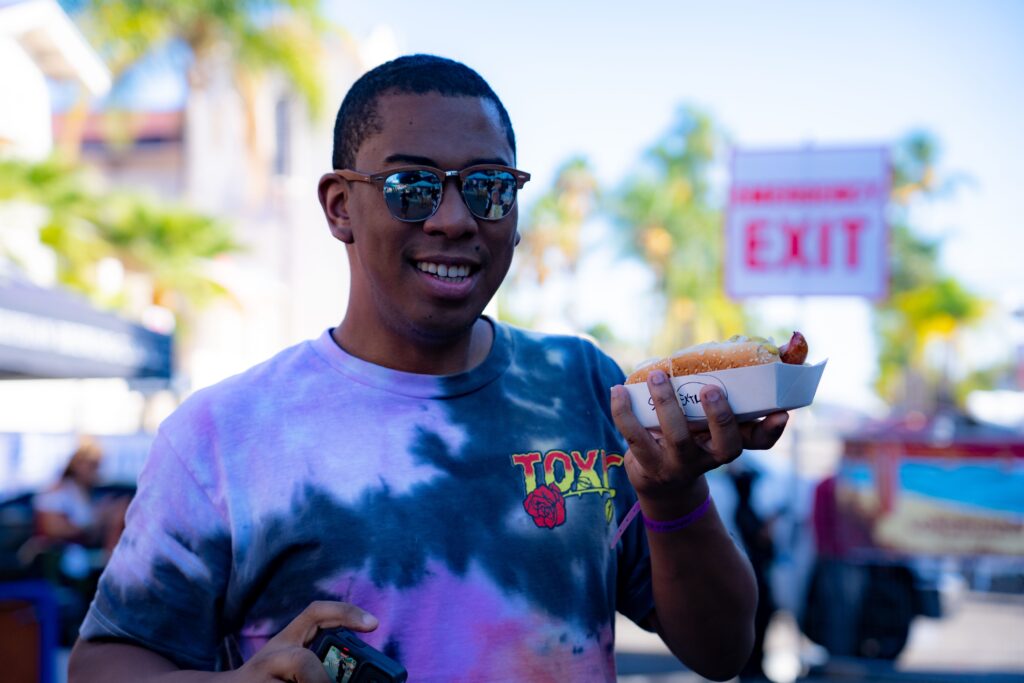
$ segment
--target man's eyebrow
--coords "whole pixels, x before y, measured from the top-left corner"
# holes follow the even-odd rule
[[[401,163],[416,165],[428,166],[440,168],[437,162],[433,159],[426,157],[399,153],[390,155],[383,161],[388,164]],[[494,157],[490,158],[478,158],[470,160],[465,167],[482,164],[495,164],[508,166],[509,162],[505,159],[500,157]]]

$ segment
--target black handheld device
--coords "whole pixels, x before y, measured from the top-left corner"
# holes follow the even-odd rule
[[[352,632],[343,628],[319,629],[309,646],[323,664],[332,682],[343,683],[406,683],[408,675],[404,667],[396,661],[365,643]]]

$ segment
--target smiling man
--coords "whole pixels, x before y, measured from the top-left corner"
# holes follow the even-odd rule
[[[337,131],[342,138],[350,136],[343,128],[356,125],[348,116],[370,120],[371,131],[353,156],[339,148],[333,160],[338,170],[320,179],[320,198],[333,236],[346,245],[351,272],[351,289],[345,318],[333,335],[339,346],[358,357],[389,368],[441,376],[477,366],[489,352],[493,336],[491,323],[479,317],[509,270],[514,248],[518,242],[516,192],[530,176],[514,168],[514,137],[501,121],[508,118],[498,100],[475,96],[396,92],[375,97],[371,108],[346,112],[343,104]],[[505,210],[494,213],[490,199],[492,186],[505,188]],[[444,175],[449,168],[464,175]],[[350,169],[368,169],[370,176]]]
[[[648,432],[633,417],[616,363],[580,337],[538,335],[486,318],[483,311],[507,273],[518,241],[516,197],[530,176],[516,168],[515,139],[507,112],[486,82],[466,65],[419,54],[394,60],[367,73],[351,89],[338,112],[332,170],[319,180],[319,196],[330,233],[345,246],[352,276],[348,304],[342,324],[214,387],[198,392],[162,425],[142,476],[122,541],[111,560],[71,658],[72,681],[328,681],[324,668],[307,647],[319,627],[346,626],[406,667],[412,681],[615,681],[614,622],[616,611],[659,633],[682,660],[707,677],[726,679],[739,671],[751,649],[756,589],[749,566],[720,522],[703,475],[751,448],[769,448],[787,422],[785,413],[738,425],[724,399],[704,391],[709,431],[690,428],[662,372],[649,379],[662,429]],[[643,523],[627,523],[637,501]]]

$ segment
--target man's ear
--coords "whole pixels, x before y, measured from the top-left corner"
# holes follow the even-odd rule
[[[350,186],[348,181],[334,173],[326,173],[320,179],[318,185],[318,195],[320,203],[332,235],[343,243],[350,244],[354,241],[352,231],[350,217],[347,204],[350,197]]]
[[[517,247],[521,241],[522,237],[521,233],[520,232],[517,227],[515,232],[514,239],[514,247]]]

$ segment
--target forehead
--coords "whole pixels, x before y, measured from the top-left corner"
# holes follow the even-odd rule
[[[435,93],[422,94],[384,94],[377,99],[376,107],[380,130],[363,141],[356,156],[357,168],[366,171],[374,171],[387,164],[399,165],[388,161],[389,157],[421,157],[445,168],[459,168],[471,162],[485,160],[513,165],[514,159],[495,104],[487,99],[472,97],[450,97]]]

